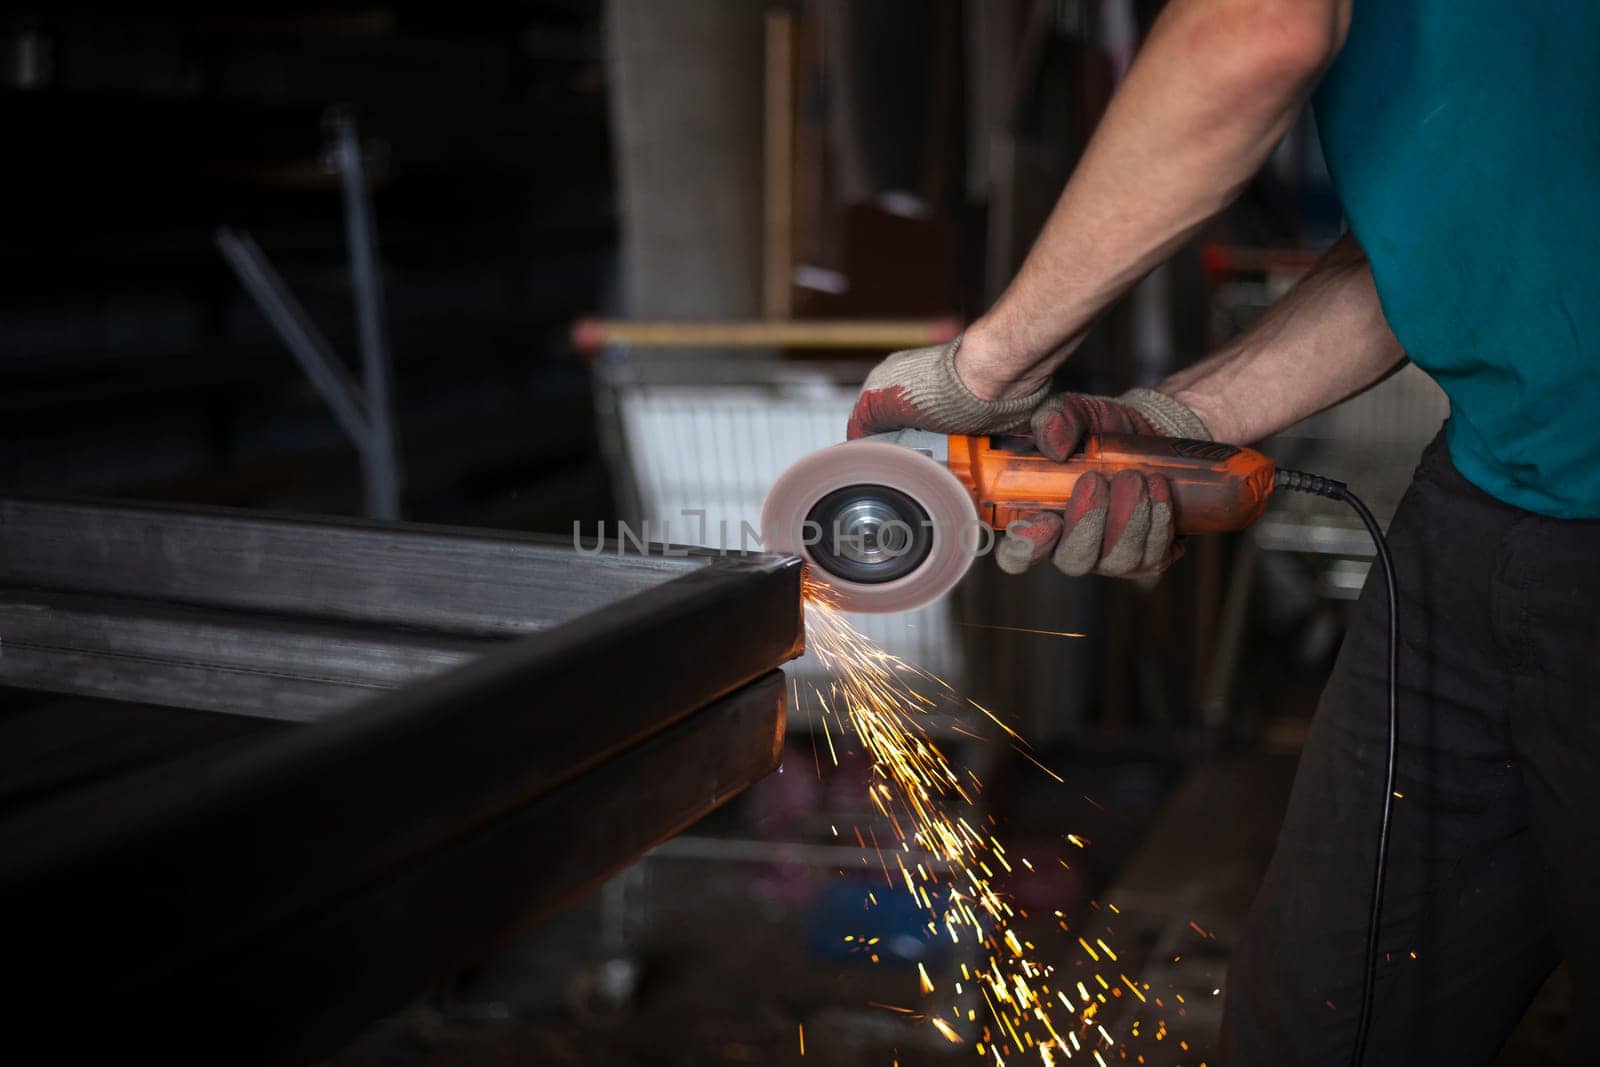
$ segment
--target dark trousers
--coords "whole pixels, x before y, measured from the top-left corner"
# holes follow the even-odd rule
[[[1389,532],[1400,594],[1399,760],[1373,1024],[1365,1063],[1372,1065],[1489,1064],[1554,966],[1565,957],[1574,981],[1575,1063],[1600,1062],[1600,595],[1600,522],[1549,519],[1501,503],[1472,486],[1454,469],[1441,438],[1429,446]],[[1384,589],[1375,564],[1307,739],[1275,854],[1229,968],[1221,1045],[1222,1063],[1237,1066],[1347,1063],[1355,1033],[1386,743]]]

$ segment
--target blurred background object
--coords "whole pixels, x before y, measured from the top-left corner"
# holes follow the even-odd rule
[[[945,338],[988,306],[1020,263],[1154,15],[1158,0],[607,0],[542,0],[486,10],[317,7],[282,11],[117,15],[63,5],[0,14],[0,109],[8,135],[6,279],[0,298],[0,482],[6,494],[87,494],[343,515],[372,514],[572,536],[626,523],[658,540],[736,549],[774,476],[802,454],[838,440],[861,376],[887,349]],[[949,599],[914,613],[862,621],[871,638],[954,688],[927,720],[935,740],[982,781],[982,812],[1036,871],[1007,882],[1064,961],[1075,952],[1049,915],[1116,926],[1124,969],[1189,1005],[1166,1013],[1161,1062],[1200,1064],[1208,1054],[1230,943],[1268,859],[1302,736],[1372,553],[1363,533],[1333,505],[1295,499],[1243,536],[1203,539],[1155,586],[1038,573],[1021,582],[979,566]],[[828,678],[810,658],[788,667],[793,701],[782,770],[564,912],[371,1030],[336,1061],[347,1064],[785,1063],[805,1055],[834,1065],[943,1062],[973,1055],[917,1019],[920,965],[940,987],[958,977],[969,949],[929,937],[916,911],[863,903],[884,882],[854,836],[880,824],[859,745],[824,734],[815,694]],[[1342,226],[1308,115],[1230,210],[1116,305],[1063,370],[1062,385],[1102,393],[1153,382],[1244,328],[1305,269]],[[1262,446],[1279,461],[1347,479],[1387,519],[1446,407],[1431,382],[1411,369]],[[1555,1063],[1567,1009],[1558,975],[1500,1059],[1504,1065]],[[970,737],[971,697],[1033,742],[1032,757]],[[842,940],[870,932],[873,953]]]
[[[616,233],[596,9],[551,2],[488,18],[405,15],[383,8],[244,14],[115,16],[62,8],[4,15],[4,110],[17,162],[4,177],[12,212],[0,330],[0,402],[9,431],[0,445],[0,472],[11,489],[109,493],[316,511],[360,512],[363,500],[356,453],[262,313],[219,256],[212,234],[221,225],[249,231],[335,351],[351,360],[359,347],[340,173],[323,125],[333,106],[353,114],[372,191],[393,360],[394,425],[404,453],[404,514],[413,518],[552,528],[605,515],[610,500],[595,446],[583,366],[562,356],[568,323],[600,303],[614,265]]]

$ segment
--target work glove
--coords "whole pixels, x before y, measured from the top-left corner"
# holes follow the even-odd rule
[[[1058,569],[1071,576],[1089,574],[1135,577],[1157,574],[1182,555],[1183,545],[1174,532],[1171,482],[1164,476],[1124,469],[1108,479],[1097,473],[1084,474],[1076,483],[1064,513],[1034,511],[1011,523],[996,550],[996,562],[1006,573],[1020,574],[1047,556]],[[1148,389],[1134,389],[1117,398],[1068,393],[1049,397],[1032,412],[1030,423],[1036,447],[1048,457],[1061,463],[1078,450],[1087,434],[1132,434],[1212,440],[1206,425],[1194,411],[1170,396]]]
[[[850,439],[907,427],[949,434],[982,434],[1016,432],[1027,426],[1030,414],[1047,397],[1048,388],[1018,399],[987,401],[975,396],[961,380],[955,370],[955,356],[961,342],[959,337],[947,343],[892,353],[869,373],[849,419],[846,436]]]

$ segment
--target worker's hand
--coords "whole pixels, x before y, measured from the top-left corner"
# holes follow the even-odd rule
[[[1094,472],[1079,478],[1064,513],[1033,512],[1010,524],[995,554],[998,565],[1008,573],[1019,574],[1047,556],[1058,569],[1073,577],[1089,573],[1133,577],[1157,574],[1181,556],[1184,544],[1175,537],[1171,485],[1167,478],[1125,469],[1108,479]],[[1133,434],[1212,440],[1204,422],[1190,408],[1169,396],[1147,389],[1135,389],[1116,399],[1078,394],[1052,396],[1037,407],[1030,420],[1036,446],[1051,459],[1062,462],[1078,450],[1087,434]]]
[[[959,337],[952,342],[893,353],[869,373],[847,424],[848,439],[905,428],[915,428],[950,434],[981,434],[1019,431],[1026,426],[1030,415],[1046,396],[1047,387],[1016,399],[986,400],[974,394],[962,380],[956,369],[956,354],[962,341]]]

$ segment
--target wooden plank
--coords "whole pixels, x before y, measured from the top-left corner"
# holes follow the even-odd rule
[[[948,342],[958,335],[963,324],[954,317],[922,319],[841,319],[706,321],[582,319],[573,325],[571,343],[580,351],[593,352],[610,345],[644,348],[719,348],[896,349]]]

